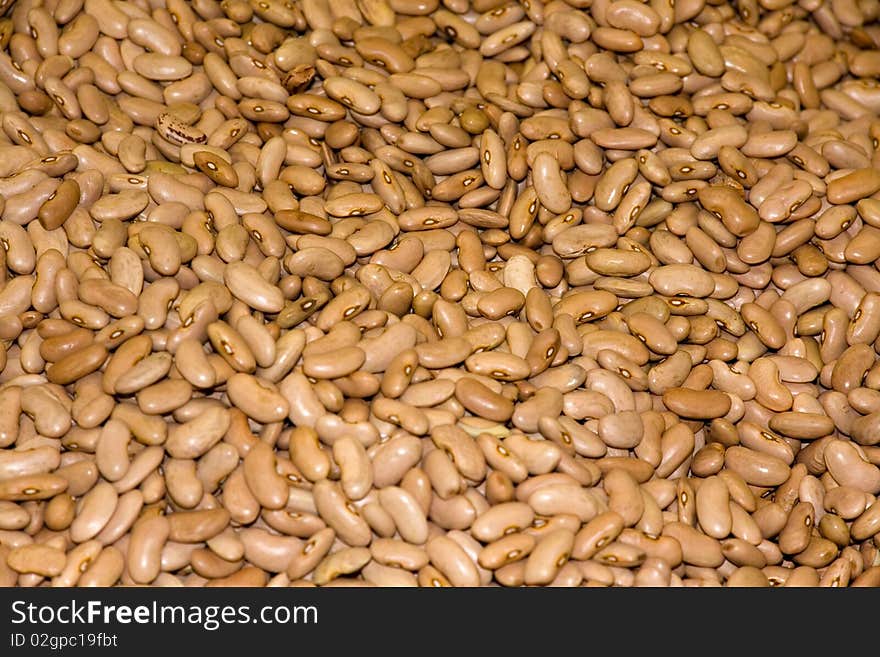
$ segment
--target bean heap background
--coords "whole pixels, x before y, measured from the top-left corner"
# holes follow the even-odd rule
[[[734,586],[880,584],[880,360],[880,171],[876,167],[880,126],[880,3],[876,0],[609,1],[399,0],[5,0],[0,39],[0,584],[21,586],[388,585]]]

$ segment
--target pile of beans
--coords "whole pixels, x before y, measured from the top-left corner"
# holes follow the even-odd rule
[[[880,577],[880,168],[880,0],[855,0],[320,0],[3,0],[0,4],[0,485],[0,584],[13,586],[209,585],[879,586]]]

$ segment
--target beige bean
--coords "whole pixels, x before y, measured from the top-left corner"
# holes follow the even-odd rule
[[[687,388],[672,388],[663,393],[663,403],[671,410],[677,414],[686,417],[704,419],[710,419],[726,415],[731,406],[730,398],[724,393],[713,390],[695,390]]]
[[[476,565],[462,548],[451,539],[444,536],[438,536],[427,542],[426,551],[431,562],[449,581],[454,586],[477,586],[480,581]]]
[[[407,491],[399,487],[392,486],[380,490],[378,495],[380,503],[393,519],[401,538],[409,543],[418,545],[424,543],[428,538],[428,530],[427,519],[424,512],[418,504],[417,500]]]
[[[8,566],[16,572],[25,574],[30,573],[47,577],[54,577],[61,573],[66,563],[66,556],[63,551],[55,547],[41,544],[29,544],[12,549],[6,559]]]
[[[256,268],[243,263],[229,263],[224,270],[224,281],[232,294],[243,301],[256,310],[272,313],[277,313],[282,309],[284,300],[280,289],[271,285],[261,277]]]
[[[323,480],[316,483],[314,488],[315,506],[321,516],[347,544],[356,547],[369,545],[371,533],[368,526],[364,520],[347,500],[338,485],[327,480]]]
[[[790,470],[786,464],[779,459],[768,454],[763,454],[744,447],[735,446],[728,449],[725,456],[725,464],[732,470],[743,477],[746,481],[755,485],[778,485],[786,479]]]
[[[535,546],[526,559],[525,582],[529,584],[547,584],[553,580],[567,561],[573,548],[575,537],[573,532],[563,529],[559,529],[544,536]]]
[[[129,573],[134,581],[143,584],[151,583],[158,575],[160,568],[160,557],[161,551],[169,537],[170,524],[167,518],[159,514],[142,520],[133,526],[128,551],[127,564]]]
[[[237,372],[227,379],[227,393],[231,402],[256,421],[263,423],[277,422],[282,420],[289,415],[289,403],[273,384],[248,374]]]

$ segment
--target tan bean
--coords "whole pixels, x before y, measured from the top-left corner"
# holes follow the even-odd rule
[[[169,536],[170,524],[166,517],[158,515],[141,520],[133,526],[128,552],[127,564],[129,573],[135,582],[145,584],[154,580],[159,573],[160,565],[160,553]]]
[[[692,565],[701,567],[714,568],[720,565],[724,559],[720,543],[716,540],[700,533],[689,525],[679,522],[672,522],[666,524],[663,530],[663,535],[672,537],[681,545],[684,562]]]
[[[446,577],[453,586],[477,586],[480,581],[476,565],[459,545],[445,536],[438,536],[430,540],[425,547],[431,563]]]
[[[369,544],[371,534],[367,524],[350,503],[346,501],[344,495],[338,485],[325,480],[316,483],[314,489],[315,505],[319,513],[346,543],[355,547],[360,547]]]
[[[428,538],[428,530],[427,519],[423,511],[414,497],[404,489],[392,486],[379,490],[379,502],[392,518],[402,539],[416,545],[424,543]]]
[[[725,416],[730,409],[731,405],[730,399],[726,394],[712,390],[695,390],[687,388],[672,388],[663,393],[664,404],[671,410],[680,416],[702,419],[710,419]]]
[[[768,454],[763,454],[744,447],[735,446],[728,449],[725,456],[725,464],[732,470],[743,477],[746,481],[755,485],[778,485],[786,479],[790,470],[786,464],[779,459]]]
[[[25,574],[31,573],[47,577],[53,577],[60,574],[66,563],[66,556],[62,550],[47,545],[37,544],[30,544],[18,547],[11,550],[6,560],[9,567],[14,571]]]

